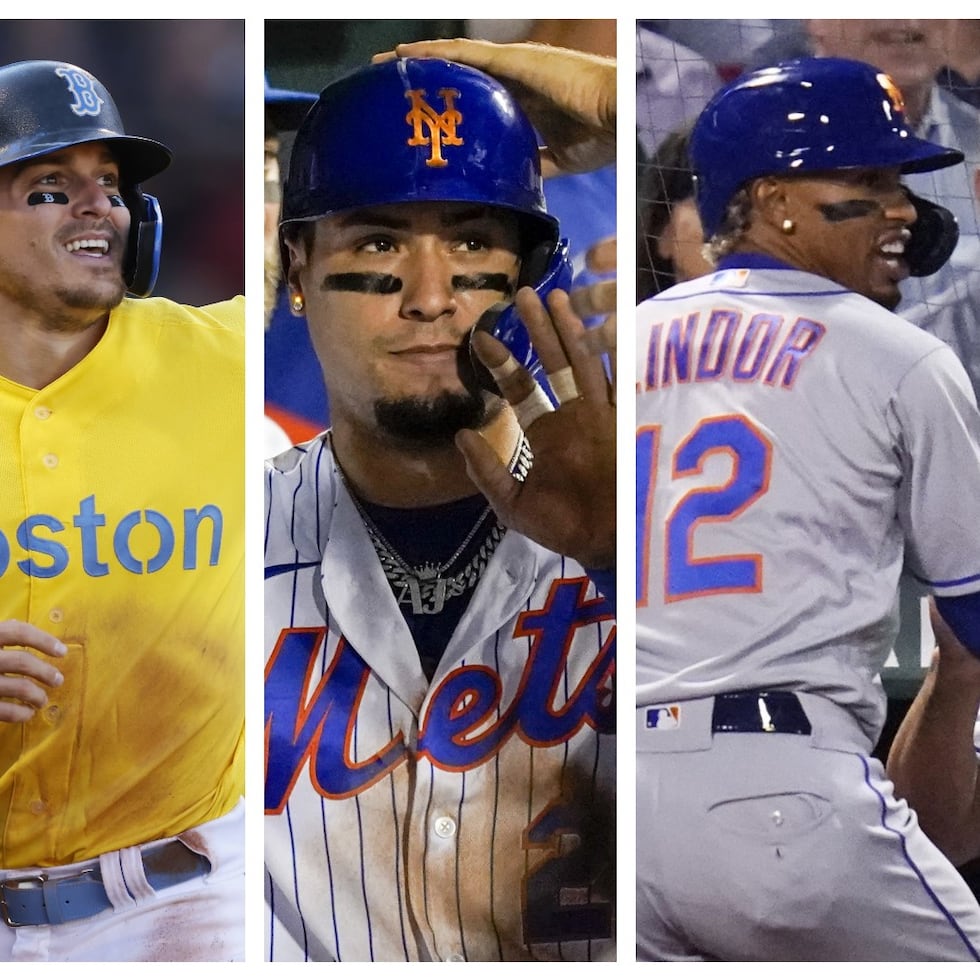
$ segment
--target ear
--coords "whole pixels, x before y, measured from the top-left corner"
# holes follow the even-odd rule
[[[784,220],[790,217],[789,182],[772,176],[765,176],[753,180],[748,188],[753,215],[763,222],[778,229],[782,226]]]
[[[286,277],[286,283],[291,292],[302,291],[298,278],[305,268],[308,260],[308,243],[306,237],[300,233],[284,241],[284,256],[288,263]]]

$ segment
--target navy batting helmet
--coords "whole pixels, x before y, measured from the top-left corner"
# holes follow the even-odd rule
[[[326,87],[301,124],[292,149],[283,198],[280,228],[281,242],[290,225],[364,207],[411,202],[473,202],[508,210],[518,216],[522,241],[522,264],[519,285],[532,285],[543,298],[552,288],[570,288],[571,270],[567,242],[560,240],[558,221],[548,213],[543,194],[538,143],[534,129],[510,93],[490,76],[470,67],[438,59],[398,59],[363,67]],[[499,304],[477,327],[497,335],[526,367],[534,371],[538,365],[528,337],[511,304]],[[288,252],[283,245],[283,269],[288,273]],[[481,370],[481,379],[488,388],[496,387]]]
[[[962,152],[916,137],[905,116],[902,95],[889,75],[863,62],[836,58],[801,58],[746,73],[714,95],[696,121],[689,150],[695,174],[697,204],[706,240],[718,231],[732,196],[752,178],[770,175],[825,171],[857,167],[899,167],[903,173],[931,171],[954,165],[964,159]],[[934,208],[938,205],[917,199],[915,207]]]
[[[154,197],[140,193],[140,182],[161,172],[171,163],[171,151],[156,141],[126,134],[117,107],[105,87],[86,70],[61,61],[25,61],[0,67],[0,166],[33,159],[80,143],[105,142],[119,162],[122,197],[131,213],[131,226],[123,273],[129,291],[135,295],[149,295],[157,277],[162,226],[159,205]]]

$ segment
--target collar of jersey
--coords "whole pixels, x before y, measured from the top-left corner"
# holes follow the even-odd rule
[[[757,269],[779,269],[792,270],[794,267],[771,256],[760,253],[735,253],[723,257],[717,261],[716,270],[748,268]]]

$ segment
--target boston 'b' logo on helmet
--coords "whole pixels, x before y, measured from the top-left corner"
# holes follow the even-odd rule
[[[905,109],[903,96],[897,85],[890,76],[884,73],[878,73],[875,78],[887,94],[894,110],[898,112],[904,113]]]
[[[66,81],[69,91],[76,101],[69,107],[77,116],[95,116],[99,115],[104,100],[94,88],[94,79],[88,75],[76,69],[68,67],[56,68],[55,73]]]
[[[456,128],[463,120],[462,114],[455,108],[454,101],[460,94],[458,90],[450,88],[442,88],[438,94],[443,100],[443,113],[439,113],[424,100],[425,90],[419,89],[409,91],[404,94],[411,102],[411,109],[405,118],[407,123],[413,127],[413,134],[407,141],[408,146],[431,146],[430,157],[425,162],[427,166],[438,167],[447,166],[447,161],[442,155],[442,146],[459,146],[463,144],[463,139],[457,136]]]

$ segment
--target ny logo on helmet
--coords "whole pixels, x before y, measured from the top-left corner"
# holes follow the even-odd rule
[[[892,78],[888,75],[884,73],[877,73],[876,79],[888,96],[893,109],[898,112],[904,113],[904,100],[901,92]]]
[[[454,99],[460,95],[458,90],[450,88],[439,89],[439,96],[443,99],[444,111],[440,114],[424,100],[425,89],[408,90],[405,94],[413,106],[405,118],[407,123],[413,127],[413,134],[407,141],[408,146],[431,146],[430,156],[425,162],[427,166],[438,167],[447,166],[447,162],[442,155],[442,145],[461,146],[464,140],[456,135],[456,128],[463,120],[462,114],[455,108]],[[428,135],[424,134],[423,127],[428,131]]]
[[[104,100],[94,89],[95,80],[90,76],[76,69],[65,67],[56,68],[55,73],[66,81],[69,90],[76,100],[69,108],[78,116],[90,115],[95,116],[99,115]]]

